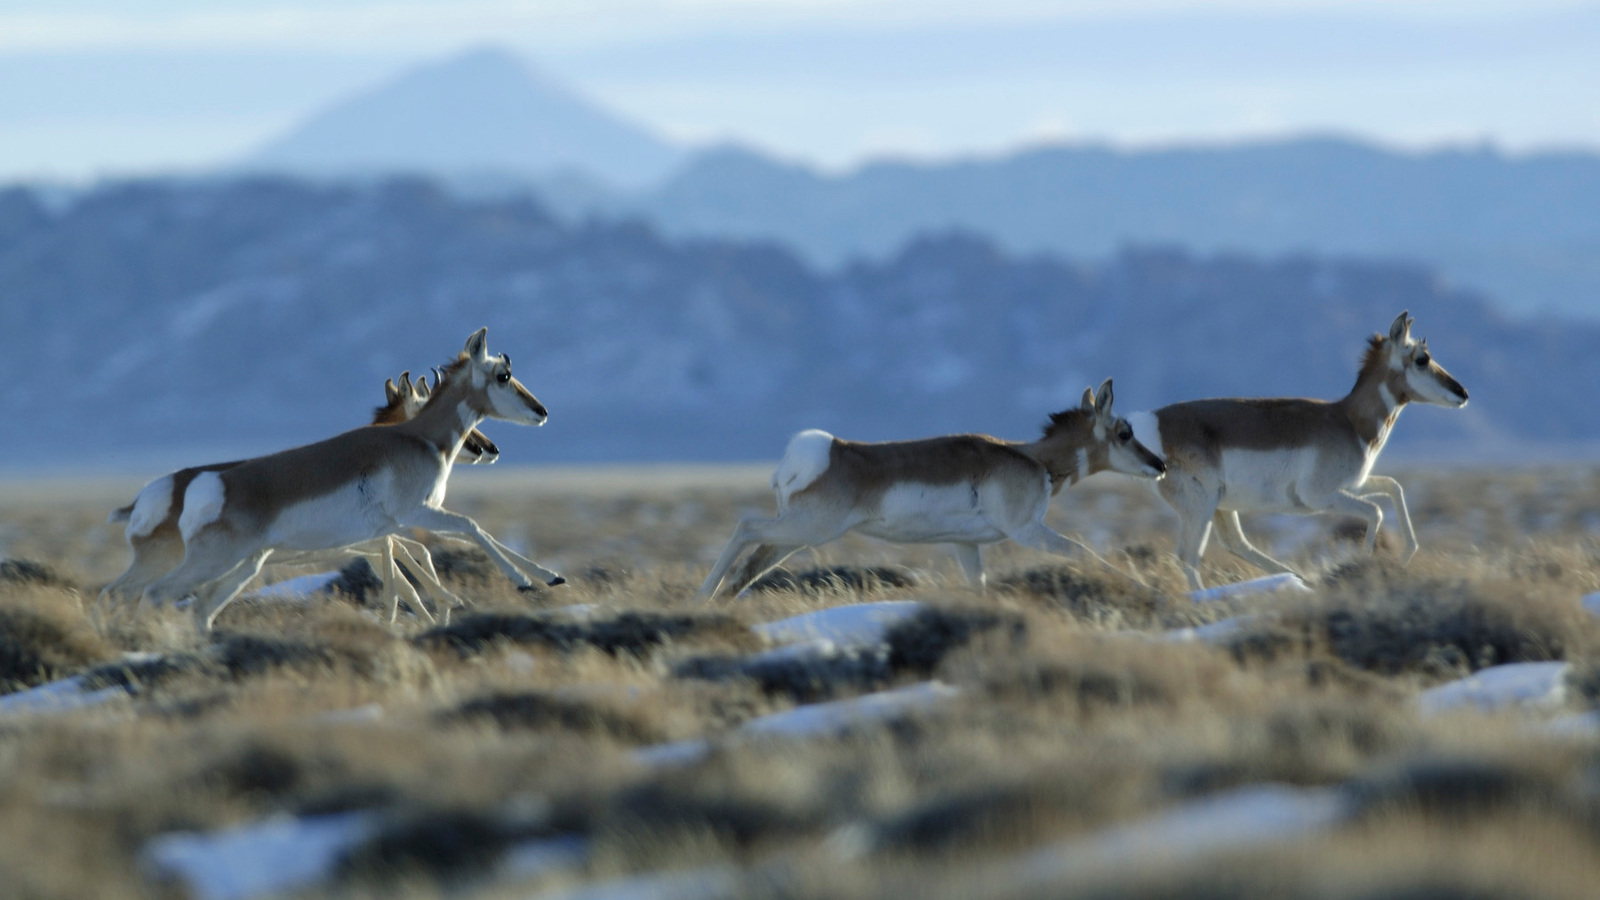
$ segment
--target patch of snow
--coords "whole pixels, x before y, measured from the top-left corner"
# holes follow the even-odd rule
[[[737,870],[724,866],[711,866],[702,868],[608,880],[542,896],[546,900],[715,900],[740,896],[740,884]]]
[[[1569,665],[1564,662],[1531,662],[1508,664],[1486,668],[1466,677],[1428,690],[1419,695],[1418,701],[1423,714],[1432,714],[1469,708],[1487,712],[1513,706],[1544,708],[1559,706],[1565,700],[1565,681]]]
[[[748,720],[729,735],[730,739],[757,737],[803,738],[838,733],[857,725],[885,720],[927,708],[959,694],[959,689],[936,681],[926,681],[899,688],[836,701],[798,706],[793,709]],[[699,761],[711,752],[711,744],[704,740],[688,740],[644,747],[634,751],[632,755],[637,762],[649,766],[667,766],[684,765]]]
[[[1600,616],[1600,592],[1589,594],[1581,598],[1580,603],[1581,607],[1591,615]]]
[[[384,710],[381,704],[374,702],[357,707],[323,712],[312,717],[312,721],[322,724],[363,724],[380,721],[384,715]]]
[[[901,600],[853,604],[829,608],[755,626],[751,629],[770,643],[785,644],[805,641],[828,640],[841,647],[871,646],[883,643],[890,628],[920,612],[924,605],[918,601]]]
[[[1334,787],[1305,789],[1276,784],[1258,784],[1218,793],[1141,820],[1029,853],[1017,863],[1007,866],[1023,884],[1051,884],[1098,868],[1137,865],[1156,859],[1171,862],[1213,853],[1263,845],[1295,838],[1312,831],[1336,825],[1355,811],[1351,796]]]
[[[1247,596],[1255,596],[1282,591],[1309,593],[1312,589],[1295,573],[1279,573],[1244,581],[1191,592],[1189,596],[1194,602],[1209,602]]]
[[[272,598],[295,599],[309,597],[327,590],[330,585],[340,577],[340,573],[336,571],[294,577],[263,587],[248,596],[260,598]]]
[[[375,835],[378,817],[369,811],[297,818],[285,815],[214,832],[179,832],[160,836],[149,841],[141,854],[144,863],[161,876],[182,880],[193,900],[242,900],[291,892],[327,879],[344,852]]]
[[[1217,643],[1230,639],[1240,633],[1257,618],[1252,615],[1240,615],[1199,626],[1169,630],[1160,635],[1161,640],[1175,642],[1194,642]]]
[[[1535,730],[1550,736],[1576,738],[1589,738],[1600,737],[1600,710],[1561,716],[1538,724]]]
[[[857,724],[884,720],[930,707],[959,693],[957,688],[935,681],[927,681],[895,689],[842,700],[800,706],[790,710],[756,718],[745,723],[738,730],[742,735],[805,737],[837,733]]]
[[[570,835],[528,841],[514,845],[507,850],[499,863],[499,876],[508,879],[527,879],[545,874],[554,869],[568,868],[582,864],[588,857],[589,845],[587,840],[578,836]]]
[[[699,761],[709,755],[712,746],[705,740],[694,739],[653,745],[637,749],[632,754],[632,758],[642,765],[653,767],[662,767],[686,765]]]
[[[67,712],[101,705],[128,695],[122,687],[115,686],[93,691],[85,691],[83,678],[78,675],[9,694],[0,697],[0,715],[23,714],[50,714]]]

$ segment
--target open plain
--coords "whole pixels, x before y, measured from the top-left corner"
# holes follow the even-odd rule
[[[356,569],[308,596],[245,596],[227,609],[203,644],[185,610],[115,611],[97,630],[89,604],[129,559],[120,529],[104,519],[139,489],[136,480],[0,482],[0,895],[23,898],[310,897],[696,897],[1329,898],[1593,898],[1600,863],[1600,621],[1581,600],[1600,591],[1600,467],[1399,470],[1423,549],[1402,568],[1388,532],[1368,558],[1351,523],[1323,517],[1247,519],[1253,540],[1307,575],[1308,587],[1192,599],[1172,553],[1175,518],[1146,485],[1104,474],[1061,492],[1048,521],[1142,581],[1006,544],[987,548],[988,591],[968,589],[948,552],[851,537],[800,555],[749,596],[702,605],[694,592],[740,515],[772,511],[767,466],[458,471],[447,504],[571,581],[520,595],[471,548],[430,542],[446,585],[472,604],[441,625],[407,610],[390,626],[377,588]],[[1202,569],[1213,586],[1261,575],[1212,544]],[[870,605],[771,627],[794,617],[858,604]],[[269,581],[305,574],[268,567]]]

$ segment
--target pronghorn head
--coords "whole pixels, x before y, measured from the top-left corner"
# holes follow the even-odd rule
[[[456,362],[443,372],[450,381],[462,377],[471,388],[468,402],[482,415],[516,423],[536,426],[544,424],[548,415],[546,408],[512,375],[511,360],[507,354],[490,357],[487,348],[487,328],[483,327],[470,335]]]
[[[480,431],[474,427],[466,436],[456,460],[457,464],[492,464],[497,461],[499,454],[498,447]],[[418,378],[411,388],[407,406],[413,416],[420,412],[432,395],[432,390],[425,376]],[[408,379],[408,373],[404,373],[402,379]]]
[[[1373,336],[1372,354],[1387,361],[1388,375],[1380,386],[1380,392],[1387,391],[1386,404],[1393,408],[1410,401],[1460,408],[1468,403],[1468,394],[1465,388],[1435,361],[1428,349],[1426,339],[1414,340],[1410,335],[1410,328],[1414,321],[1406,311],[1400,314],[1392,323],[1387,336]]]
[[[1054,414],[1046,427],[1045,440],[1064,440],[1070,448],[1075,445],[1077,479],[1107,469],[1135,476],[1159,479],[1166,473],[1165,463],[1135,438],[1130,423],[1114,414],[1112,380],[1107,378],[1098,389],[1086,388],[1078,408]]]

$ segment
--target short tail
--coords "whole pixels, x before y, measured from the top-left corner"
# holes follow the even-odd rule
[[[772,485],[777,495],[779,513],[786,509],[791,496],[809,486],[826,471],[829,466],[834,437],[825,431],[812,429],[797,433],[790,441],[776,471],[772,477]]]

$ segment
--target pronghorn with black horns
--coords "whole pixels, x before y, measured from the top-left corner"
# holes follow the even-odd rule
[[[1467,390],[1433,359],[1426,342],[1410,338],[1411,317],[1403,311],[1392,323],[1386,335],[1372,334],[1353,390],[1337,401],[1290,398],[1197,400],[1129,416],[1140,439],[1161,454],[1170,472],[1157,488],[1181,519],[1176,553],[1193,589],[1203,588],[1198,566],[1214,523],[1227,550],[1272,574],[1294,571],[1251,545],[1241,529],[1239,512],[1342,513],[1367,521],[1366,550],[1373,551],[1384,514],[1373,498],[1386,495],[1394,505],[1405,544],[1403,560],[1408,561],[1419,547],[1400,484],[1394,478],[1370,473],[1402,409],[1411,401],[1459,408],[1468,404]]]
[[[126,522],[125,537],[134,556],[125,571],[101,591],[91,611],[96,620],[107,603],[125,595],[137,596],[151,583],[183,562],[184,547],[178,524],[183,510],[184,494],[190,482],[202,472],[226,470],[241,463],[236,461],[182,469],[148,483],[140,492],[133,503],[111,512],[107,523]],[[388,546],[363,545],[320,553],[278,555],[274,564],[303,565],[336,563],[346,556],[366,556],[390,587],[390,620],[394,621],[402,596],[421,615],[432,618],[414,590],[394,566],[402,560],[434,596],[456,607],[464,603],[441,585],[426,546],[398,535],[382,539]],[[413,383],[407,371],[398,380],[385,379],[385,404],[374,409],[372,425],[392,425],[414,418],[428,399],[430,390],[425,378]],[[475,428],[467,437],[456,462],[468,464],[494,463],[500,454],[496,445]]]
[[[488,356],[485,328],[471,334],[458,358],[443,369],[443,379],[416,417],[400,424],[356,429],[321,442],[246,461],[226,469],[197,473],[186,490],[178,527],[186,550],[182,564],[146,588],[144,600],[156,604],[195,593],[193,610],[198,630],[208,631],[216,616],[276,551],[319,551],[340,548],[392,535],[408,527],[471,537],[519,588],[530,589],[534,584],[507,556],[515,557],[549,585],[565,583],[559,575],[510,552],[470,518],[442,508],[450,470],[467,436],[487,417],[535,427],[546,422],[547,409],[512,376],[509,356]]]
[[[779,513],[775,518],[744,518],[700,589],[707,600],[723,592],[736,594],[796,551],[835,540],[851,530],[898,543],[950,543],[968,582],[981,588],[985,583],[980,546],[1008,539],[1039,550],[1070,556],[1074,551],[1099,559],[1088,547],[1046,526],[1043,520],[1053,495],[1091,473],[1110,470],[1147,478],[1162,478],[1165,468],[1160,459],[1139,443],[1127,421],[1114,416],[1112,382],[1108,378],[1097,391],[1086,390],[1079,407],[1052,415],[1040,439],[1030,443],[1005,441],[985,435],[965,434],[902,442],[864,443],[841,440],[816,429],[794,435],[772,479]],[[735,575],[728,573],[742,553],[754,544],[754,550]]]

